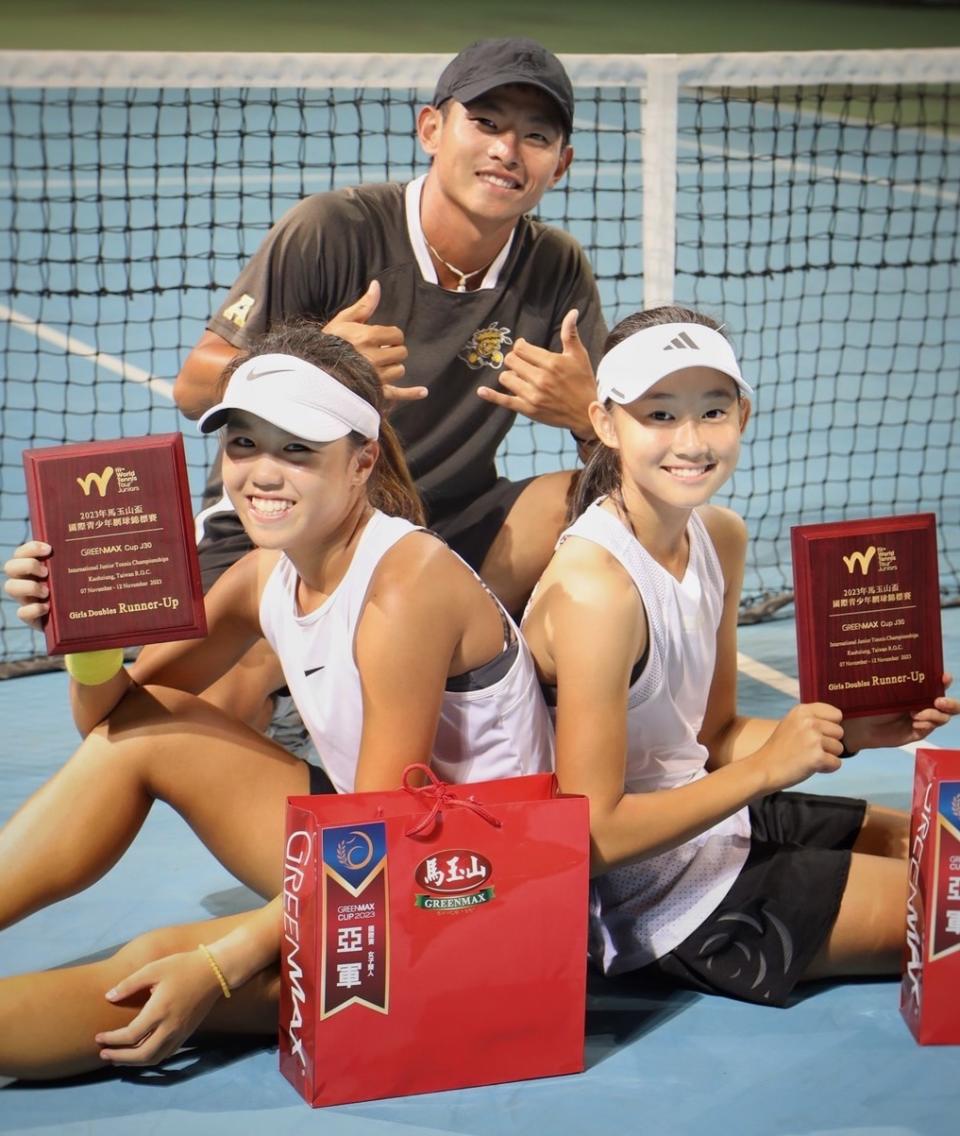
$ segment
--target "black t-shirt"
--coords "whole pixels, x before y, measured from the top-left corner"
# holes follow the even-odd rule
[[[477,386],[496,386],[503,359],[517,337],[559,351],[559,326],[569,308],[579,309],[579,333],[594,364],[599,360],[606,331],[593,274],[578,243],[567,234],[528,217],[520,218],[496,287],[459,294],[424,280],[408,234],[403,185],[389,182],[314,195],[299,202],[272,228],[208,327],[240,348],[278,320],[304,315],[326,320],[356,301],[376,278],[381,286],[381,301],[370,322],[402,328],[408,352],[404,385],[428,387],[426,399],[396,404],[390,413],[419,489],[431,506],[480,493],[495,481],[494,454],[516,415],[475,396]]]

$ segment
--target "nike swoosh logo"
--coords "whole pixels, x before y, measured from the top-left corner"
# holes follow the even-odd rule
[[[252,371],[246,376],[247,381],[252,381],[266,376],[280,374],[287,374],[291,373],[290,368],[279,368],[279,369]]]
[[[305,676],[308,677],[313,674],[320,670],[324,669],[325,665],[321,665],[316,667],[311,668],[304,671]]]

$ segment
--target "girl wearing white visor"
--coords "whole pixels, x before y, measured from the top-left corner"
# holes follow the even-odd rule
[[[134,837],[155,798],[169,802],[237,878],[268,899],[280,893],[285,798],[333,785],[338,791],[395,789],[410,762],[429,761],[444,781],[474,781],[548,770],[552,765],[552,731],[531,658],[508,615],[470,568],[421,525],[422,513],[396,438],[381,414],[382,390],[372,366],[346,343],[305,323],[274,329],[235,365],[221,399],[201,420],[202,431],[223,430],[224,482],[256,549],[229,569],[207,595],[207,639],[145,648],[129,671],[119,667],[97,685],[71,684],[75,718],[86,740],[55,777],[21,808],[0,834],[0,926],[86,886],[107,871]],[[198,1028],[276,1034],[281,907],[276,900],[257,912],[143,935],[101,963],[0,981],[0,1075],[56,1078],[116,1063],[147,1064],[167,1055]],[[262,634],[272,645],[326,770],[313,768],[196,695],[232,666]],[[31,541],[9,561],[7,590],[21,602],[21,618],[36,625],[47,612],[44,560],[50,548]]]
[[[956,700],[941,698],[920,714],[843,720],[839,711],[826,704],[796,705],[780,723],[739,716],[736,705],[736,627],[746,548],[746,528],[738,515],[707,502],[734,473],[753,395],[730,346],[713,321],[685,309],[662,308],[628,317],[611,332],[597,373],[598,395],[589,412],[600,442],[582,475],[574,515],[528,607],[523,627],[556,714],[557,770],[562,790],[589,796],[594,857],[591,914],[591,958],[609,975],[645,968],[690,987],[781,1006],[797,981],[835,975],[898,974],[905,929],[908,823],[906,815],[846,798],[780,792],[816,773],[836,771],[845,752],[921,740],[960,709]]]

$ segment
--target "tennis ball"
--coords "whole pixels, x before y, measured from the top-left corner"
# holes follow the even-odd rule
[[[111,679],[123,666],[123,648],[111,649],[65,654],[65,669],[81,685],[99,685]]]

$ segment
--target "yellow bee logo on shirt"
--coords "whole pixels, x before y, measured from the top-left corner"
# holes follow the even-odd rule
[[[485,366],[498,370],[502,367],[504,360],[504,349],[512,345],[513,341],[508,328],[498,326],[495,322],[487,327],[474,332],[458,356],[473,369],[479,369]]]

